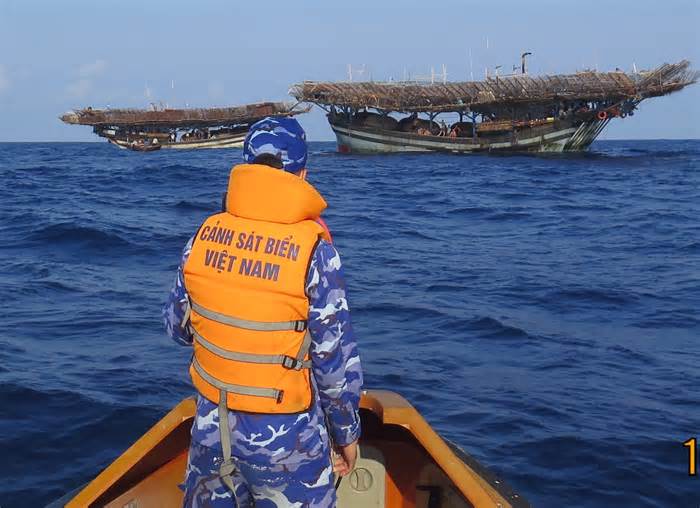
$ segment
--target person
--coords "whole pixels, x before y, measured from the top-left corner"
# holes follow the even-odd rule
[[[208,217],[185,246],[175,280],[162,314],[167,334],[178,343],[195,349],[189,372],[198,395],[184,486],[184,507],[285,507],[290,506],[333,507],[336,499],[334,473],[345,477],[354,467],[361,428],[358,409],[363,376],[346,296],[343,267],[320,214],[327,206],[320,194],[306,180],[307,149],[304,131],[295,119],[269,117],[252,125],[244,143],[244,163],[231,169],[222,212]]]

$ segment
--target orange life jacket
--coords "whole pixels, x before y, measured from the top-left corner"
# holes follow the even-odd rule
[[[224,212],[210,216],[199,229],[184,269],[185,284],[190,298],[190,317],[194,338],[194,353],[190,371],[194,385],[204,397],[222,406],[224,401],[229,409],[259,413],[293,413],[303,411],[311,405],[313,397],[310,373],[308,318],[309,302],[305,290],[308,267],[319,238],[328,238],[326,230],[315,221],[327,205],[313,186],[295,175],[266,166],[245,164],[234,167],[230,175]]]

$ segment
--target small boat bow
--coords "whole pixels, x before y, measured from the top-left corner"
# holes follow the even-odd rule
[[[363,431],[356,468],[338,484],[338,507],[432,508],[437,507],[524,508],[530,505],[499,479],[460,449],[442,439],[411,404],[398,394],[388,391],[372,390],[363,392],[361,406]],[[132,507],[144,508],[182,505],[183,493],[178,486],[183,480],[190,440],[190,430],[196,411],[195,400],[190,398],[182,401],[94,479],[70,499],[59,501],[51,505],[69,508],[106,506],[119,508]]]

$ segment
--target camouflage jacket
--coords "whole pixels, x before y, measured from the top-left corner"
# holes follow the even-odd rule
[[[344,276],[339,254],[333,245],[321,240],[312,256],[306,283],[306,293],[309,297],[309,329],[312,337],[311,354],[315,400],[308,412],[290,415],[253,414],[234,411],[229,411],[229,422],[232,439],[233,455],[249,462],[292,466],[306,462],[328,452],[328,430],[334,443],[345,446],[360,436],[360,423],[358,409],[363,376],[346,297]],[[182,270],[191,250],[193,237],[185,247],[175,281],[163,310],[163,320],[167,334],[181,345],[192,346],[192,337],[188,327],[182,322],[186,311],[187,293]],[[220,445],[217,405],[200,395],[197,401],[197,412],[192,431],[192,441],[206,446],[220,449]]]

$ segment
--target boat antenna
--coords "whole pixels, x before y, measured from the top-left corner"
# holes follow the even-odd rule
[[[526,61],[526,57],[533,54],[530,52],[523,52],[521,56],[521,73],[523,74],[527,74]]]
[[[469,54],[470,74],[470,80],[474,82],[473,65],[472,51],[470,46],[469,50]]]
[[[487,54],[488,55],[489,46],[489,38],[490,37],[486,36],[486,46]],[[488,72],[488,64],[485,68],[485,79],[487,80],[489,79]],[[487,58],[489,57],[487,56]]]

